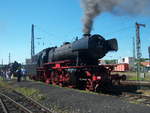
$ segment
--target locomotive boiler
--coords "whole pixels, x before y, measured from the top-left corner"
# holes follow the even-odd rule
[[[116,51],[118,50],[118,46],[117,41],[116,39],[105,40],[102,36],[97,34],[93,35],[86,34],[80,39],[76,39],[74,42],[70,43],[71,42],[66,42],[62,45],[59,47],[53,47],[47,48],[43,50],[34,56],[32,58],[32,63],[36,68],[36,72],[34,75],[32,72],[32,78],[36,80],[39,80],[45,82],[49,84],[64,86],[82,89],[85,89],[94,91],[98,89],[103,88],[111,84],[112,84],[112,78],[110,72],[112,71],[112,67],[110,66],[102,65],[98,65],[98,59],[103,58],[108,52],[112,51]]]
[[[73,43],[67,42],[65,42],[62,46],[58,47],[53,47],[45,49],[38,54],[33,57],[33,62],[37,63],[38,65],[39,66],[40,66],[45,63],[50,62],[66,60],[71,60],[76,61],[76,65],[97,65],[98,63],[98,59],[102,58],[110,51],[117,51],[118,49],[117,40],[115,39],[105,40],[102,36],[95,34],[97,35],[91,35],[93,36],[88,35],[84,35],[83,38],[75,40]]]

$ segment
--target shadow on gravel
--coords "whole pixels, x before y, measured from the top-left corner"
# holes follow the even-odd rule
[[[109,88],[104,89],[104,90],[99,91],[97,92],[101,92],[105,94],[113,95],[118,96],[123,94],[121,93],[129,93],[140,94],[142,93],[136,91],[139,89],[139,86],[135,85],[122,85],[116,86],[118,85],[114,86],[113,86]]]

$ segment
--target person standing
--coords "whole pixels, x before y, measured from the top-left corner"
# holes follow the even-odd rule
[[[27,69],[23,68],[21,70],[22,75],[24,79],[25,81],[26,79],[26,70]]]
[[[5,74],[6,78],[6,80],[9,80],[9,70],[7,69]]]
[[[8,80],[11,80],[11,72],[9,68],[7,72],[8,78]]]
[[[0,70],[0,77],[3,78],[3,72],[4,71]]]
[[[17,77],[17,82],[20,82],[21,80],[22,75],[20,66],[16,71]]]
[[[2,79],[5,80],[6,78],[6,71],[4,70],[2,70]]]

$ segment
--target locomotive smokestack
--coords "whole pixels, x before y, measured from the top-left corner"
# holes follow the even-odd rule
[[[92,35],[90,34],[83,34],[84,37],[90,37]]]
[[[91,31],[93,26],[93,22],[95,18],[95,17],[104,12],[109,12],[116,15],[120,16],[127,15],[135,16],[138,15],[149,16],[150,14],[150,0],[81,0],[81,5],[84,10],[84,14],[83,21],[84,24],[83,31],[85,34],[89,34]]]

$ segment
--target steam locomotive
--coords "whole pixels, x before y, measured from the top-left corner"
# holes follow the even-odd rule
[[[112,84],[113,77],[111,75],[112,67],[107,65],[98,65],[98,59],[103,58],[108,52],[112,51],[116,51],[118,50],[118,46],[117,41],[116,39],[105,40],[102,36],[97,34],[93,35],[88,34],[84,34],[82,38],[81,39],[77,39],[73,42],[72,43],[68,42],[66,42],[62,45],[59,47],[53,47],[47,48],[43,50],[37,54],[32,57],[32,65],[29,70],[36,70],[31,74],[31,78],[35,80],[39,80],[45,82],[49,84],[58,85],[68,87],[83,89],[94,91],[104,88],[107,86]],[[119,76],[117,76],[117,81],[119,77],[119,81],[122,78]]]

